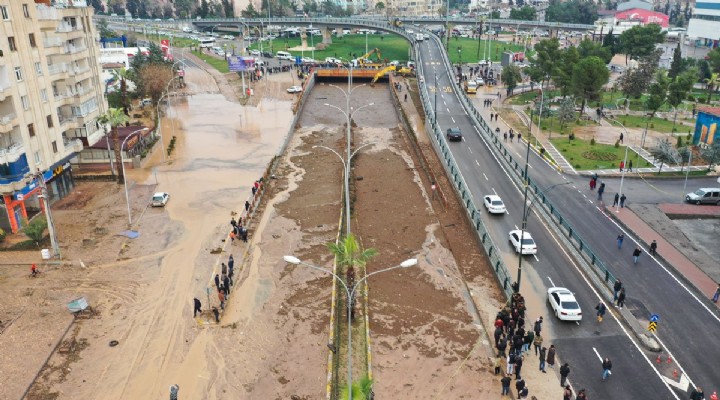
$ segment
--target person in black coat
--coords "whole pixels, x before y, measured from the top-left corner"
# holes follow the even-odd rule
[[[565,384],[568,376],[570,372],[570,368],[568,363],[564,363],[560,368],[561,381],[560,384],[561,387],[565,387]]]

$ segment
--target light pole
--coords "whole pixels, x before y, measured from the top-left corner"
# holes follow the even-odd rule
[[[347,298],[347,326],[348,334],[347,353],[348,393],[348,399],[352,400],[352,325],[351,327],[352,300],[358,287],[371,276],[399,268],[406,268],[414,266],[418,263],[417,259],[412,258],[404,261],[398,265],[367,274],[362,278],[351,288],[348,287],[346,282],[338,275],[327,269],[310,264],[302,261],[296,257],[287,255],[283,257],[285,262],[296,265],[303,265],[316,270],[332,275],[341,284],[345,291]]]
[[[437,96],[439,89],[437,85],[437,74],[435,71],[434,75],[434,79],[435,81],[434,85],[435,89],[434,98],[434,117],[435,123],[437,126]]]
[[[566,185],[574,182],[571,181],[555,184],[548,187],[539,192],[529,205],[527,202],[528,188],[527,173],[527,161],[525,172],[526,176],[525,183],[524,205],[522,219],[520,239],[520,247],[517,277],[516,282],[516,290],[519,294],[522,274],[522,258],[523,260],[522,248],[524,237],[524,233],[526,232],[529,215],[531,210],[537,200],[541,195],[557,186]]]
[[[148,130],[148,128],[142,128],[131,133],[124,139],[120,147],[121,162],[123,178],[125,195],[126,199],[127,207],[129,222],[130,227],[132,223],[130,205],[129,202],[129,198],[127,186],[127,179],[125,173],[123,151],[126,141],[135,134]]]
[[[625,173],[627,169],[628,155],[628,151],[629,145],[626,145],[624,158],[623,165],[624,166],[621,172],[621,180],[619,190],[619,195],[622,196],[623,194],[622,189],[623,191],[623,186]],[[621,122],[614,120],[609,119],[605,119],[616,123],[622,127],[624,131],[625,137],[629,139],[629,135],[627,130],[625,126]],[[620,206],[618,203],[616,206],[616,212],[619,212]]]
[[[106,143],[108,151],[108,156],[110,163],[111,174],[114,179],[116,175],[113,163],[113,160],[112,153],[109,140],[109,136],[110,132],[107,128],[107,126],[106,125],[105,130],[106,136],[105,134]]]
[[[176,92],[168,92],[166,91],[159,99],[156,108],[156,114],[158,117],[158,126],[160,127],[159,132],[160,130],[160,137],[162,152],[163,161],[166,161],[166,157],[165,153],[163,136],[162,132],[162,128],[160,122],[161,121],[159,111],[159,107],[161,103],[163,98],[170,94],[176,94]]]
[[[59,246],[56,235],[54,223],[51,213],[47,188],[44,176],[41,170],[39,168],[37,172],[26,175],[27,183],[31,184],[33,180],[37,180],[40,188],[40,193],[37,197],[44,203],[43,207],[47,223],[47,226],[53,251],[53,256],[61,260],[61,255]]]
[[[535,138],[535,142],[537,146],[537,137],[541,132],[541,127],[540,122],[541,124],[541,118],[542,110],[544,99],[544,91],[541,84],[540,86],[539,84],[539,89],[541,94],[541,98],[540,107],[538,111],[538,117],[537,128]]]
[[[367,104],[356,109],[348,115],[348,114],[337,106],[326,103],[324,105],[336,109],[346,116],[348,141],[347,156],[347,162],[344,162],[345,174],[345,193],[346,235],[349,236],[350,232],[350,206],[349,185],[350,165],[350,161],[356,152],[350,153],[350,129],[352,117],[356,112],[364,108],[374,105],[374,103]],[[318,147],[324,147],[323,145]]]

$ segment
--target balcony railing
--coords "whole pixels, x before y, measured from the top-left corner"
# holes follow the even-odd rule
[[[3,116],[0,116],[0,125],[5,125],[9,124],[14,120],[16,119],[16,115],[15,113],[11,113]]]
[[[20,143],[14,143],[8,147],[0,149],[0,163],[7,164],[15,162],[25,153],[24,146]]]
[[[63,138],[64,147],[67,152],[78,152],[82,151],[83,147],[83,144],[81,140],[74,138]]]
[[[64,52],[67,54],[73,54],[78,53],[82,51],[87,50],[87,46],[78,46],[70,45],[64,47]]]
[[[73,68],[69,70],[70,75],[74,76],[77,75],[84,73],[90,70],[90,68],[88,67],[79,67],[77,68]]]
[[[39,20],[60,20],[60,14],[55,7],[50,7],[40,4],[37,7],[37,15]]]
[[[54,6],[59,8],[72,7],[88,7],[87,2],[87,0],[55,0],[54,2]]]
[[[74,116],[70,116],[58,115],[58,119],[61,126],[62,125],[72,122],[76,120],[76,117]]]
[[[67,72],[68,68],[67,69],[67,64],[63,63],[59,64],[54,64],[48,65],[48,70],[50,75],[52,75],[60,73]]]

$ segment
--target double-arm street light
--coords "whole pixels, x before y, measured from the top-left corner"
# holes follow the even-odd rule
[[[349,186],[350,164],[350,160],[355,153],[351,153],[350,144],[351,126],[352,116],[358,111],[364,108],[374,105],[374,103],[369,103],[358,108],[351,112],[349,110],[349,102],[350,94],[360,86],[358,86],[346,94],[348,101],[348,112],[343,111],[342,109],[334,105],[327,103],[323,105],[334,108],[341,112],[346,117],[347,129],[347,162],[344,162],[345,172],[345,201],[346,211],[345,209],[346,217],[346,235],[350,235],[350,207]],[[336,86],[335,87],[344,92],[343,90]]]
[[[346,292],[347,300],[347,329],[348,333],[347,342],[347,366],[348,380],[347,384],[348,390],[348,399],[352,400],[352,323],[351,315],[354,296],[358,287],[371,276],[399,268],[406,268],[414,266],[418,263],[417,259],[412,258],[404,261],[398,265],[367,274],[355,283],[353,287],[349,288],[346,282],[339,276],[330,270],[304,262],[294,256],[287,255],[283,257],[285,262],[296,265],[301,265],[332,275],[342,286]]]
[[[131,133],[124,139],[120,147],[121,162],[124,187],[128,213],[129,225],[133,224],[132,223],[131,214],[131,210],[129,202],[129,198],[127,184],[127,178],[125,174],[123,150],[128,139],[134,135],[148,130],[148,128],[142,128]]]
[[[39,168],[37,172],[26,175],[26,183],[31,184],[33,180],[37,180],[40,191],[38,197],[42,202],[44,207],[43,207],[47,223],[47,226],[53,251],[53,256],[61,260],[61,255],[59,246],[56,235],[54,222],[51,214],[49,196],[43,172]]]
[[[625,145],[625,152],[622,171],[621,172],[621,179],[619,191],[619,195],[622,196],[623,194],[623,186],[625,173],[628,168],[627,166],[628,160],[628,151],[629,145]],[[620,122],[616,120],[606,119],[607,120],[616,123],[621,126],[624,132],[624,137],[629,139],[629,135],[627,130],[625,126]],[[616,212],[619,212],[620,208],[620,204],[616,204]]]
[[[536,201],[546,192],[558,186],[574,183],[571,181],[555,184],[547,187],[539,192],[529,205],[527,201],[528,187],[528,182],[526,177],[525,182],[525,193],[520,238],[520,247],[517,276],[515,290],[519,293],[522,273],[522,264],[523,256],[522,252],[524,235],[527,229],[527,224],[530,213]]]
[[[178,94],[175,92],[168,92],[166,91],[158,100],[156,107],[156,114],[158,118],[158,124],[160,135],[160,139],[162,151],[162,157],[164,162],[166,160],[166,156],[163,137],[161,124],[160,122],[161,120],[159,112],[159,108],[162,101],[165,97],[171,94]],[[174,125],[172,125],[173,131],[174,129]]]

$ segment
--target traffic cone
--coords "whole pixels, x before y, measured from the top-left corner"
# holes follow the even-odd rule
[[[710,396],[710,400],[718,400],[718,397],[717,392],[712,392],[714,393]]]
[[[674,378],[678,378],[678,374],[679,375],[677,370],[676,368],[673,372],[673,376]]]
[[[656,359],[656,363],[660,364],[662,361],[661,362],[661,357],[659,354]]]
[[[668,364],[672,363],[672,360],[671,356],[668,356],[667,361],[666,361]]]

